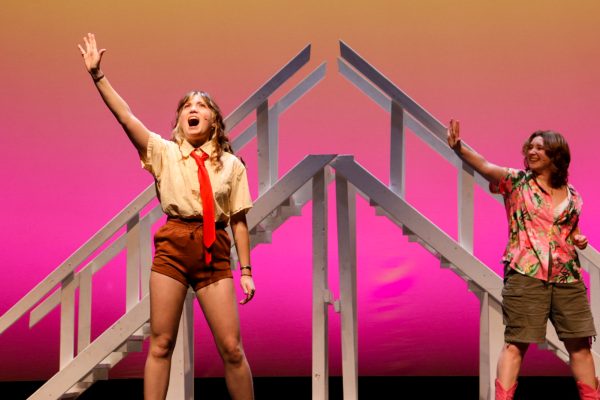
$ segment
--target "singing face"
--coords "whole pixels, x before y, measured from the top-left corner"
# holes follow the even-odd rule
[[[178,123],[184,138],[194,146],[198,146],[209,140],[211,135],[214,130],[214,124],[215,122],[214,113],[207,104],[203,97],[199,94],[195,94],[188,99],[183,105],[179,114]]]

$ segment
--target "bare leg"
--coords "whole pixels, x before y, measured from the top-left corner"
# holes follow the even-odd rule
[[[575,380],[582,382],[592,388],[596,388],[596,378],[594,362],[590,349],[589,338],[577,338],[573,339],[567,339],[563,341],[569,354],[570,366]]]
[[[144,399],[149,400],[165,400],[168,388],[172,353],[174,348],[183,305],[188,288],[181,283],[167,276],[151,271],[150,282],[150,326],[151,330],[150,345],[144,371]]]
[[[519,374],[522,362],[529,345],[528,343],[505,343],[499,357],[497,369],[497,377],[501,385],[507,390],[513,386],[516,382]]]
[[[239,318],[234,288],[233,279],[223,279],[197,291],[197,297],[212,333],[219,352],[224,362],[226,383],[232,400],[254,400],[252,376],[251,371],[243,350],[240,335]]]

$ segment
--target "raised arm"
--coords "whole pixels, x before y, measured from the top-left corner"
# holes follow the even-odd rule
[[[106,49],[98,50],[94,34],[90,33],[83,38],[85,47],[78,45],[84,60],[86,69],[90,74],[104,102],[116,118],[123,128],[129,138],[141,155],[145,155],[148,143],[150,132],[133,114],[128,105],[120,96],[110,84],[104,73],[100,70],[100,63],[103,55]]]
[[[489,182],[499,182],[508,172],[506,167],[502,167],[491,163],[478,153],[462,144],[460,136],[460,126],[459,121],[451,119],[449,127],[447,131],[447,140],[449,145],[459,157],[485,178]]]

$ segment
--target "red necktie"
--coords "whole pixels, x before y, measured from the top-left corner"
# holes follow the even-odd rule
[[[207,170],[204,162],[209,158],[208,154],[202,151],[201,157],[192,150],[191,155],[195,160],[198,166],[198,176],[200,188],[200,197],[202,202],[203,212],[203,242],[205,250],[205,263],[210,264],[212,256],[209,250],[215,241],[216,237],[215,224],[215,218],[212,187]]]

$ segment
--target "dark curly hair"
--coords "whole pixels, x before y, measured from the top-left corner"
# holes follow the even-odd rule
[[[544,145],[545,152],[551,162],[551,168],[550,185],[554,188],[559,188],[568,183],[568,170],[571,158],[568,144],[564,137],[558,132],[547,130],[538,130],[531,134],[527,141],[523,144],[522,151],[524,158],[524,162],[525,168],[529,170],[529,166],[527,160],[527,153],[533,140],[537,137],[542,137]]]
[[[216,135],[215,145],[217,154],[211,155],[211,161],[218,172],[222,167],[221,157],[224,151],[233,154],[234,152],[228,137],[225,133],[225,126],[223,116],[219,107],[208,93],[201,91],[193,90],[186,94],[179,100],[176,113],[176,118],[173,125],[172,140],[180,144],[184,139],[180,128],[178,124],[180,114],[184,106],[193,96],[198,95],[203,99],[214,114],[214,130],[209,139],[211,141]]]

